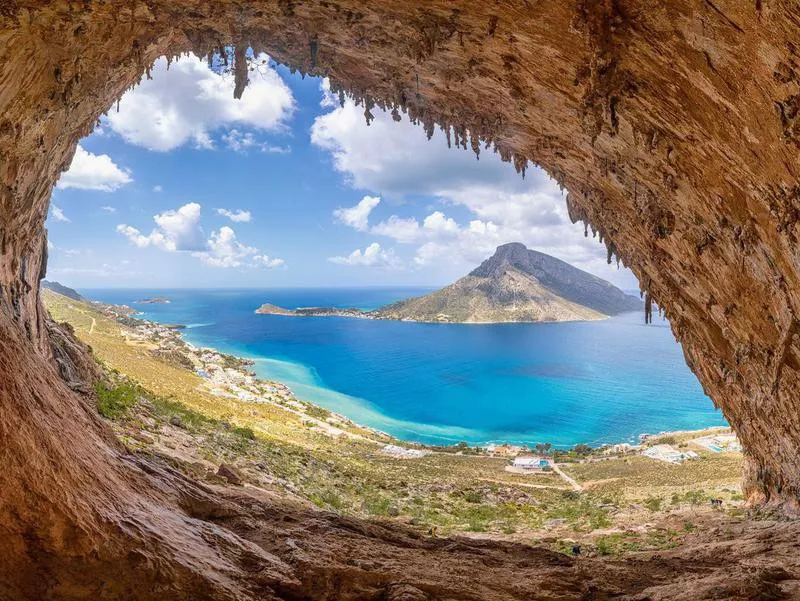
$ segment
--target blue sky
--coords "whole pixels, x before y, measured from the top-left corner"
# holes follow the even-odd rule
[[[76,287],[239,287],[385,285],[442,285],[464,275],[502,243],[518,241],[568,261],[628,289],[637,287],[631,272],[605,264],[605,248],[567,219],[563,195],[547,176],[531,168],[524,179],[488,149],[477,160],[471,151],[448,148],[441,130],[428,142],[423,130],[404,119],[398,123],[377,108],[368,127],[361,108],[348,100],[342,108],[321,79],[296,76],[263,58],[241,100],[233,100],[233,77],[210,70],[205,61],[190,55],[168,66],[163,58],[153,67],[152,78],[126,94],[80,145],[71,166],[54,191],[48,222],[50,253],[48,277]]]

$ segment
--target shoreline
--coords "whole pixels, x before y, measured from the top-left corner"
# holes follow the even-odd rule
[[[666,430],[655,433],[641,432],[620,440],[601,442],[578,442],[566,444],[553,444],[543,440],[539,441],[515,442],[509,438],[490,439],[477,441],[465,441],[456,434],[451,437],[432,435],[430,437],[443,439],[449,442],[435,443],[413,440],[390,433],[377,427],[368,425],[340,411],[330,409],[318,401],[300,397],[292,386],[277,378],[273,378],[257,376],[258,381],[265,385],[276,383],[283,387],[300,403],[309,405],[328,412],[341,421],[348,423],[357,428],[405,445],[430,449],[453,449],[454,447],[475,449],[507,445],[531,450],[538,444],[550,444],[550,448],[561,451],[567,451],[578,445],[586,445],[596,450],[622,444],[640,444],[645,440],[674,435],[680,435],[710,431],[730,429],[730,426],[709,426],[686,430]],[[235,353],[225,351],[213,346],[196,345],[186,340],[184,336],[191,329],[183,324],[177,329],[176,324],[139,317],[145,313],[134,309],[136,317],[130,314],[131,307],[124,305],[116,305],[93,300],[89,302],[96,307],[105,307],[112,309],[110,317],[126,326],[120,316],[143,325],[150,324],[167,329],[180,343],[195,351],[207,350],[252,365],[256,362],[286,361],[269,357],[248,357]],[[417,424],[378,414],[386,420],[396,422],[399,428],[413,434],[426,435],[409,427]],[[357,400],[362,400],[345,393],[311,384],[306,386],[328,390],[333,394]],[[309,368],[302,364],[296,364],[301,367]],[[559,322],[537,322],[541,323],[561,323]],[[247,374],[256,377],[254,373]]]

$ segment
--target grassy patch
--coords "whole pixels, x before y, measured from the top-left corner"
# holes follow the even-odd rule
[[[140,397],[141,393],[139,387],[132,383],[123,381],[119,383],[109,383],[100,381],[95,384],[96,404],[99,413],[108,419],[116,420],[125,416],[131,408],[135,406]]]
[[[153,407],[159,415],[188,430],[196,432],[213,425],[217,425],[218,421],[188,407],[181,402],[151,394],[148,398]]]
[[[331,412],[324,408],[314,405],[306,405],[305,412],[306,414],[311,417],[322,420],[326,420],[331,417]]]

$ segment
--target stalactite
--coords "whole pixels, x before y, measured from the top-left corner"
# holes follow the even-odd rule
[[[247,59],[246,54],[247,48],[247,44],[240,40],[236,45],[235,49],[233,69],[234,71],[234,99],[241,99],[243,92],[249,81]]]
[[[370,98],[364,98],[364,108],[365,106],[364,115],[367,126],[371,125],[372,120],[374,120],[374,116],[372,112],[371,113],[371,109],[374,105],[374,101]]]
[[[652,323],[652,297],[648,289],[645,293],[645,309],[644,307],[645,315],[645,323],[648,324]]]
[[[611,264],[613,255],[616,251],[616,248],[614,243],[609,241],[607,244],[607,264]]]

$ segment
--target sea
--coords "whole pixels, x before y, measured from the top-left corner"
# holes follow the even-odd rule
[[[80,289],[86,297],[108,303],[127,304],[142,312],[146,320],[187,325],[183,333],[186,342],[252,359],[258,376],[287,384],[297,396],[403,440],[440,445],[501,443],[524,444],[549,443],[560,449],[582,443],[597,445],[638,441],[639,434],[727,425],[689,369],[666,321],[657,320],[646,326],[642,312],[622,314],[603,321],[524,324],[433,324],[369,320],[341,317],[298,317],[255,314],[255,309],[265,302],[288,308],[315,306],[372,308],[432,291],[426,288],[278,288],[274,289]],[[159,296],[170,299],[170,304],[135,304],[137,300]]]

